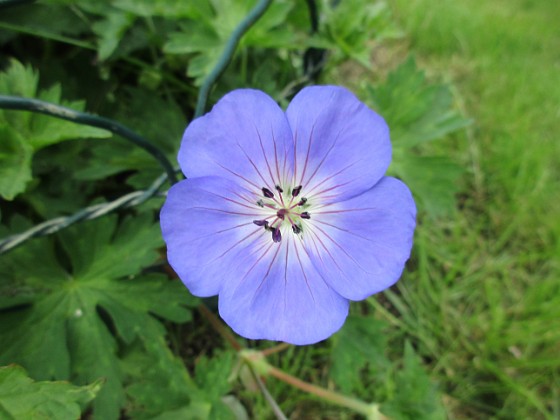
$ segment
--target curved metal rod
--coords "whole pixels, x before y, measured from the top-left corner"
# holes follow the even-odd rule
[[[146,151],[154,157],[164,169],[171,184],[177,183],[177,180],[174,168],[162,151],[147,140],[122,124],[113,120],[91,114],[81,112],[68,108],[41,100],[11,96],[0,95],[0,109],[7,109],[34,112],[43,114],[80,124],[92,126],[108,130],[120,136]]]
[[[213,85],[226,69],[232,58],[236,48],[240,40],[247,30],[261,17],[272,2],[272,0],[261,0],[248,14],[245,18],[234,30],[229,37],[222,55],[210,74],[205,79],[200,89],[195,112],[194,118],[200,117],[204,112],[210,91]]]

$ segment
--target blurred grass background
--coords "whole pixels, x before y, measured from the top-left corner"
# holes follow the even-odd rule
[[[438,144],[442,152],[454,154],[467,169],[459,210],[449,221],[420,226],[417,233],[418,270],[409,274],[399,285],[399,293],[387,293],[399,315],[389,316],[393,323],[420,342],[423,356],[430,361],[433,376],[451,396],[446,402],[452,418],[560,418],[560,51],[560,5],[558,1],[498,0],[488,1],[420,0],[414,1],[396,0],[392,11],[408,33],[408,45],[430,74],[445,78],[455,85],[456,100],[475,123],[467,130],[466,137]]]

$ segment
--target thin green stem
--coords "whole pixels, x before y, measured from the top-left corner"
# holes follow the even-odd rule
[[[250,350],[244,350],[239,354],[248,364],[260,374],[264,376],[272,376],[294,387],[337,405],[343,406],[361,414],[365,415],[368,420],[386,420],[388,419],[379,412],[379,406],[376,404],[372,404],[328,390],[306,382],[283,371],[269,364],[266,360],[262,352]]]
[[[282,381],[306,392],[338,405],[346,407],[365,415],[370,418],[377,406],[374,404],[369,404],[357,399],[345,396],[341,394],[317,386],[306,382],[296,377],[290,375],[281,370],[269,365],[268,369],[268,373],[273,376]]]
[[[281,343],[277,345],[263,350],[261,352],[264,356],[268,356],[282,351],[290,347],[292,345],[288,343]]]
[[[235,29],[230,36],[222,54],[218,62],[215,66],[212,71],[206,78],[201,86],[195,111],[194,118],[201,116],[204,112],[210,91],[214,84],[222,74],[230,63],[238,44],[245,32],[261,17],[272,2],[272,0],[260,0],[258,4],[251,10],[245,18]]]
[[[29,35],[64,43],[75,46],[81,48],[92,50],[96,49],[94,45],[88,42],[79,40],[50,32],[34,28],[25,27],[17,24],[13,24],[6,22],[0,22],[0,28],[22,33]]]
[[[267,402],[270,406],[275,415],[278,420],[287,420],[287,418],[282,411],[276,401],[272,396],[268,390],[260,377],[257,373],[254,368],[251,364],[247,364],[250,372],[260,389]]]
[[[77,111],[41,100],[9,96],[0,95],[0,108],[7,109],[33,112],[47,115],[80,124],[92,126],[108,130],[118,135],[151,154],[160,164],[164,169],[171,184],[177,183],[177,179],[174,168],[162,151],[147,140],[117,121],[102,117]]]
[[[198,306],[199,311],[210,323],[215,330],[238,352],[242,350],[243,348],[236,340],[232,333],[225,326],[203,303]]]

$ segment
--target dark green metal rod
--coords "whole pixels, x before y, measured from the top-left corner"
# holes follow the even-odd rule
[[[80,124],[92,126],[108,130],[118,135],[151,154],[160,164],[164,169],[171,184],[177,183],[177,180],[174,168],[162,151],[147,140],[120,123],[110,119],[73,110],[65,107],[40,100],[34,99],[10,96],[0,95],[0,109],[7,109],[34,112],[43,114]]]
[[[210,91],[214,84],[222,74],[230,63],[239,42],[247,30],[261,17],[272,2],[272,0],[261,0],[249,13],[241,23],[234,30],[228,40],[224,50],[218,62],[215,66],[210,74],[205,79],[200,89],[195,112],[194,118],[200,117],[204,112]]]

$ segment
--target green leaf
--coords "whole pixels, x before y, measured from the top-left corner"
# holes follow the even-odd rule
[[[225,352],[210,358],[202,357],[197,362],[195,369],[195,379],[200,389],[195,400],[199,403],[206,402],[212,407],[208,418],[235,419],[232,409],[222,401],[222,397],[230,391],[231,385],[229,382],[229,378],[236,355],[231,352]]]
[[[455,196],[459,189],[458,180],[464,170],[447,157],[433,156],[426,153],[420,154],[421,146],[431,141],[440,139],[469,125],[471,121],[461,116],[453,107],[453,99],[449,86],[441,84],[432,85],[426,82],[424,73],[417,68],[412,56],[391,73],[383,84],[374,88],[369,87],[369,101],[386,120],[391,130],[391,137],[393,144],[393,159],[390,169],[390,173],[404,180],[417,198],[421,207],[431,218],[447,215],[455,210]]]
[[[191,378],[182,361],[171,352],[165,339],[165,331],[160,323],[152,318],[142,328],[139,339],[126,349],[121,361],[121,366],[124,373],[126,386],[125,390],[132,404],[127,414],[136,419],[151,418],[161,413],[178,409],[189,404],[192,396],[197,390],[196,384]]]
[[[466,170],[453,162],[450,158],[443,156],[420,156],[407,153],[400,153],[396,151],[390,170],[405,182],[414,193],[423,209],[432,217],[444,216],[452,213],[456,207],[456,195],[459,191],[459,178]]]
[[[106,13],[103,19],[93,24],[92,27],[93,32],[98,35],[98,56],[100,61],[105,61],[114,53],[127,30],[134,24],[135,19],[132,14],[118,10],[109,9]]]
[[[27,376],[25,370],[18,366],[13,365],[0,368],[0,417],[7,420],[28,419],[45,419],[62,420],[79,418],[83,407],[92,400],[99,391],[102,385],[101,381],[94,382],[90,385],[78,387],[66,382],[35,382]]]
[[[119,360],[120,348],[137,340],[164,342],[165,330],[151,314],[180,323],[190,319],[190,311],[184,306],[195,304],[183,286],[158,274],[138,275],[141,269],[153,263],[159,255],[154,250],[162,244],[158,225],[151,222],[151,216],[125,220],[117,229],[116,217],[107,217],[68,228],[60,236],[62,248],[67,257],[59,263],[50,238],[35,240],[0,259],[0,288],[4,310],[0,315],[0,341],[6,344],[0,348],[0,363],[20,363],[37,379],[69,379],[78,384],[86,384],[100,378],[106,378],[106,383],[93,404],[95,415],[104,419],[116,419],[125,400],[124,377]],[[22,297],[27,304],[21,307]]]
[[[383,331],[386,326],[383,322],[371,318],[351,315],[347,319],[342,329],[332,337],[331,363],[330,375],[337,386],[345,393],[350,393],[364,388],[361,372],[367,365],[378,370],[385,368],[388,363],[385,353],[387,342]]]
[[[470,120],[462,117],[459,113],[452,108],[453,100],[450,88],[446,85],[431,85],[426,82],[424,73],[417,69],[414,58],[410,57],[396,69],[389,74],[385,83],[375,88],[369,87],[370,102],[385,119],[391,128],[391,137],[396,148],[410,148],[422,143],[443,138],[447,134],[457,131],[471,124]]]
[[[181,109],[175,102],[154,96],[153,92],[140,89],[129,89],[122,101],[122,105],[117,112],[117,118],[151,141],[167,155],[170,160],[176,160],[181,138],[186,125],[186,120]],[[117,140],[113,142],[98,142],[92,145],[90,149],[93,156],[87,167],[75,172],[74,176],[78,179],[89,180],[103,179],[108,176],[126,171],[137,171],[135,178],[126,180],[135,187],[143,188],[151,183],[161,172],[161,165],[143,150],[138,148],[131,148],[129,144],[123,141]]]
[[[27,183],[32,180],[31,165],[33,151],[32,147],[20,136],[16,130],[6,125],[2,125],[0,120],[0,196],[8,200],[12,200],[16,195],[24,191]]]
[[[436,388],[431,382],[429,377],[423,368],[419,357],[415,354],[413,349],[409,342],[405,342],[403,369],[396,373],[395,382],[395,389],[393,397],[387,402],[381,405],[381,411],[392,419],[399,420],[437,420],[446,418],[445,412],[441,403],[439,394]]]
[[[459,130],[471,124],[471,120],[463,117],[453,109],[453,99],[449,85],[431,85],[426,82],[424,72],[417,69],[414,57],[410,57],[389,74],[385,83],[375,88],[369,88],[370,98],[373,105],[386,120],[391,128],[391,136],[396,148],[409,148],[425,142],[440,139],[448,134]]]
[[[73,36],[77,36],[84,33],[89,29],[87,24],[84,20],[76,18],[76,13],[69,5],[57,4],[50,0],[48,3],[20,4],[15,8],[4,7],[0,16],[0,22],[5,22],[9,24],[12,29],[21,28],[22,32],[41,34],[43,38],[55,38],[61,34]],[[0,42],[2,37],[7,35],[3,34],[0,37]]]
[[[207,0],[190,0],[187,2],[171,2],[167,0],[117,0],[112,4],[116,7],[142,17],[150,17],[159,16],[168,18],[174,20],[189,18],[194,19],[203,18],[211,15],[212,11],[210,4]]]
[[[230,352],[225,352],[210,358],[202,357],[197,362],[195,369],[195,379],[200,388],[203,390],[208,400],[212,401],[216,401],[224,395],[231,389],[231,384],[227,381],[232,369],[235,355]]]
[[[0,110],[0,197],[10,200],[25,190],[27,184],[32,178],[31,166],[33,154],[44,147],[64,141],[82,138],[104,138],[112,136],[109,131],[82,125],[52,117],[24,111]],[[82,111],[84,107],[84,101],[76,101],[70,102],[61,100],[61,89],[59,85],[52,86],[49,90],[38,91],[39,76],[31,67],[27,67],[12,59],[9,69],[0,74],[0,92],[4,94],[41,99]]]
[[[240,0],[210,0],[214,13],[207,14],[205,19],[192,20],[182,25],[181,30],[170,34],[163,50],[169,54],[196,54],[189,62],[187,74],[195,79],[195,84],[200,85],[206,76],[216,64],[224,49],[231,34],[240,22],[245,18],[256,2]],[[296,41],[293,29],[287,23],[287,16],[294,6],[293,1],[280,0],[273,2],[262,18],[257,21],[247,32],[240,42],[241,48],[251,46],[255,47],[298,48],[301,43]]]
[[[333,52],[335,62],[348,57],[354,59],[367,68],[370,68],[371,40],[378,40],[401,37],[403,33],[396,25],[390,9],[385,1],[357,0],[347,0],[335,3],[323,1],[324,20],[322,33],[319,35]]]
[[[195,380],[191,379],[181,361],[170,352],[163,339],[154,341],[153,337],[162,337],[160,325],[154,321],[144,325],[141,339],[129,348],[123,359],[123,369],[132,379],[126,390],[135,406],[129,414],[136,419],[153,418],[182,418],[203,419],[216,418],[225,419],[234,418],[231,408],[223,402],[223,396],[232,388],[228,380],[236,354],[230,353],[222,353],[211,358],[203,357],[197,360],[195,368]]]

